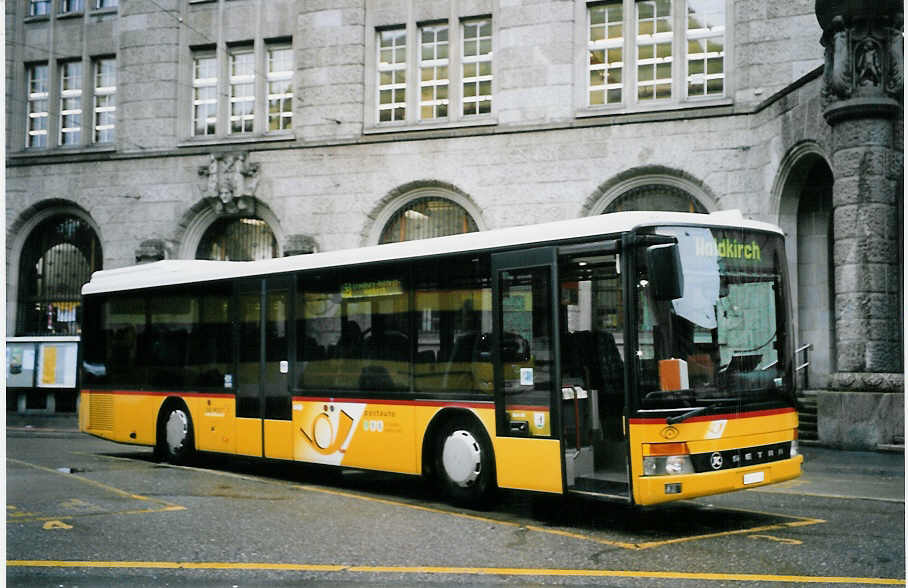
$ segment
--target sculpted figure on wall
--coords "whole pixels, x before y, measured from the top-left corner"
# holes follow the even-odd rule
[[[254,205],[254,196],[258,185],[260,164],[248,161],[248,153],[242,152],[235,154],[210,153],[208,165],[198,167],[198,175],[206,178],[204,186],[199,187],[203,198],[207,199],[217,214],[235,214],[245,212],[251,213]]]

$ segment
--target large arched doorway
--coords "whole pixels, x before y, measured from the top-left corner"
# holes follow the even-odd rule
[[[271,228],[266,221],[256,217],[247,217],[239,218],[223,217],[218,219],[207,228],[198,245],[195,256],[196,259],[227,261],[251,261],[273,258],[279,256],[277,241]]]
[[[35,226],[24,242],[19,259],[16,329],[16,335],[78,335],[80,331],[81,307],[81,288],[90,278],[93,272],[102,269],[102,255],[100,242],[92,226],[85,220],[75,215],[60,212],[50,215]]]
[[[810,364],[807,368],[807,385],[813,388],[826,386],[830,376],[834,371],[835,344],[833,247],[832,172],[824,161],[818,161],[809,166],[798,201],[797,214],[797,295],[798,335],[799,347],[807,344],[811,345],[809,356]]]
[[[436,196],[423,196],[408,201],[394,212],[385,224],[380,235],[379,244],[391,243],[473,232],[479,231],[477,224],[467,210],[452,200]]]

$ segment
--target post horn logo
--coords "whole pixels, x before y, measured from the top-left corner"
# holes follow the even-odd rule
[[[667,426],[660,431],[660,435],[667,440],[672,440],[678,437],[680,431],[676,427],[672,426]]]
[[[300,426],[300,432],[315,451],[323,455],[330,455],[339,451],[343,454],[344,450],[340,448],[350,435],[354,422],[352,417],[342,410],[339,412],[337,431],[335,431],[326,408],[311,421],[311,435]]]

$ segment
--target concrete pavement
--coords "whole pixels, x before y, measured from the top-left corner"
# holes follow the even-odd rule
[[[904,502],[905,494],[905,456],[903,451],[851,451],[827,448],[811,443],[801,443],[801,452],[805,457],[803,473],[800,478],[776,485],[754,489],[763,492]],[[70,414],[40,415],[24,415],[6,412],[6,435],[11,436],[62,436],[79,435],[77,416]]]

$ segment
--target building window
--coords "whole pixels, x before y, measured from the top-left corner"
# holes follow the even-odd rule
[[[688,0],[687,39],[688,52],[687,59],[687,88],[688,96],[720,96],[724,94],[725,66],[725,17],[723,0]]]
[[[112,58],[95,59],[94,66],[94,89],[93,93],[94,107],[94,133],[93,140],[97,143],[109,143],[115,141],[116,111],[116,60]]]
[[[725,0],[613,0],[587,5],[587,79],[586,106],[593,107],[622,104],[626,106],[656,102],[676,103],[690,99],[721,97],[725,95]]]
[[[255,107],[255,55],[251,48],[231,50],[229,57],[230,79],[230,121],[229,132],[233,134],[250,133],[254,130]]]
[[[81,141],[82,95],[82,63],[77,61],[60,63],[60,124],[59,145],[64,146],[79,145]]]
[[[289,47],[268,47],[267,52],[267,93],[268,131],[291,130],[293,111],[293,50]]]
[[[18,335],[77,335],[79,331],[81,288],[94,271],[100,270],[102,257],[100,243],[94,231],[87,222],[73,215],[57,214],[41,222],[28,236],[23,246],[19,268],[19,286],[17,324],[16,331]]]
[[[447,25],[434,25],[421,27],[420,74],[420,118],[424,120],[446,118],[448,114],[448,96],[449,82],[448,78],[449,56],[448,29]]]
[[[95,8],[98,9],[114,8],[118,6],[118,0],[95,0]]]
[[[650,210],[698,213],[708,214],[707,209],[694,197],[684,190],[674,186],[658,184],[648,184],[628,190],[606,207],[605,213],[628,211],[643,211]]]
[[[44,64],[35,64],[27,67],[28,86],[27,107],[27,124],[26,147],[37,148],[47,148],[48,118],[48,66]]]
[[[492,89],[492,31],[490,19],[481,19],[463,22],[463,55],[462,59],[463,75],[463,115],[486,114],[491,113]]]
[[[619,1],[607,4],[590,6],[589,10],[588,43],[589,65],[589,84],[588,97],[590,105],[596,105],[620,103],[622,99],[622,83],[624,64],[624,32],[623,5]]]
[[[265,221],[258,218],[250,217],[246,218],[222,218],[214,222],[206,231],[197,248],[196,259],[231,261],[250,261],[273,258],[278,256],[277,241],[271,229]]]
[[[379,242],[381,244],[406,241],[466,233],[478,231],[477,224],[465,209],[453,201],[438,197],[422,197],[411,201],[395,213],[387,222],[382,231]]]
[[[404,28],[379,31],[378,36],[378,120],[382,122],[402,121],[406,119],[406,99],[407,59],[406,32]]]
[[[217,108],[217,60],[214,55],[207,56],[196,56],[193,60],[193,114],[192,123],[193,135],[199,136],[206,135],[212,135],[216,134]]]
[[[83,11],[83,0],[60,0],[60,14],[78,13]]]
[[[46,16],[49,14],[50,6],[50,0],[29,0],[28,11],[28,16]]]

